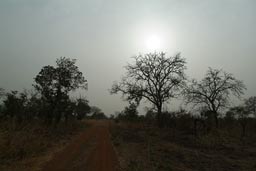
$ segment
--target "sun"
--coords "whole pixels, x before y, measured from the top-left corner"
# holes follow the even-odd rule
[[[161,38],[162,37],[156,34],[151,34],[147,36],[146,35],[145,41],[145,45],[146,51],[152,52],[157,51],[158,51],[162,50],[163,46],[163,39]]]
[[[167,52],[173,49],[174,44],[173,43],[175,36],[175,35],[172,31],[172,29],[168,27],[168,30],[167,28],[164,24],[151,22],[150,23],[146,23],[139,26],[135,26],[133,36],[134,41],[133,46],[136,50],[142,53],[146,53],[163,52]]]

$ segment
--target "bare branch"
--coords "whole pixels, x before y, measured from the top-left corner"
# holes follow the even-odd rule
[[[208,107],[208,110],[210,110],[216,113],[220,110],[219,109],[227,107],[229,104],[229,99],[231,95],[233,95],[237,97],[240,97],[244,92],[246,88],[243,82],[239,80],[238,80],[231,74],[227,73],[222,70],[220,70],[209,68],[209,69],[206,74],[206,76],[201,80],[203,81],[197,82],[196,80],[192,80],[191,84],[185,88],[184,93],[187,103],[192,103],[198,105],[204,105]]]
[[[114,83],[110,92],[111,94],[121,92],[125,100],[140,100],[144,98],[150,101],[153,105],[157,106],[158,110],[162,110],[162,106],[164,102],[177,95],[180,89],[184,84],[185,76],[184,71],[186,68],[185,63],[186,65],[185,59],[180,57],[180,54],[178,54],[173,57],[167,57],[165,52],[164,54],[163,52],[157,53],[156,52],[143,55],[140,55],[133,57],[135,63],[126,64],[125,69],[127,70],[126,74],[119,83]]]

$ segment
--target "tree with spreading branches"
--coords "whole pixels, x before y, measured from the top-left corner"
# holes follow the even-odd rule
[[[206,107],[208,110],[214,114],[215,122],[217,128],[218,126],[218,114],[221,108],[222,109],[228,107],[230,100],[231,95],[235,96],[239,98],[243,95],[246,88],[243,82],[239,80],[236,79],[233,75],[222,70],[209,68],[204,78],[200,81],[198,81],[194,79],[192,80],[190,85],[187,85],[183,92],[185,99],[187,104],[191,103],[195,105],[195,106]]]
[[[114,93],[122,92],[123,98],[131,103],[131,101],[135,101],[138,105],[142,99],[145,99],[152,103],[157,110],[157,116],[158,124],[161,128],[162,124],[162,110],[163,104],[171,98],[176,97],[179,93],[180,88],[184,85],[185,81],[185,76],[184,71],[186,68],[185,63],[186,65],[185,59],[178,54],[172,57],[167,57],[166,53],[160,52],[161,53],[154,52],[156,53],[150,53],[143,55],[139,55],[134,57],[134,63],[127,64],[125,67],[126,71],[126,74],[119,83],[115,82],[112,87],[111,91],[112,95]]]

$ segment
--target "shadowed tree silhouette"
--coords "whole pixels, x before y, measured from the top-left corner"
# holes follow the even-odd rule
[[[90,112],[91,110],[91,114],[92,114],[90,118],[95,119],[105,119],[108,117],[103,113],[105,112],[101,112],[103,111],[98,107],[96,106],[92,106]]]
[[[180,57],[180,54],[178,54],[173,57],[167,57],[166,53],[160,52],[161,53],[154,52],[156,53],[150,53],[143,55],[139,55],[134,57],[134,63],[129,64],[125,67],[127,71],[126,75],[122,79],[119,83],[114,83],[111,90],[111,94],[121,92],[124,99],[130,101],[135,101],[138,105],[142,98],[143,98],[151,102],[158,112],[157,117],[159,126],[162,126],[162,109],[163,103],[168,101],[171,98],[176,97],[180,88],[181,88],[184,83],[185,78],[184,71],[186,69],[185,64],[185,59]]]
[[[55,120],[57,123],[60,121],[62,114],[65,110],[66,105],[69,100],[68,92],[69,92],[78,88],[87,88],[87,82],[84,77],[82,73],[75,64],[76,60],[64,57],[62,57],[56,60],[57,67],[51,66],[44,66],[35,78],[35,82],[34,87],[41,93],[42,99],[47,105],[45,105],[49,107],[48,114],[48,119],[52,120],[54,113]]]
[[[225,72],[222,70],[215,69],[209,68],[204,78],[199,82],[195,80],[192,80],[191,84],[189,85],[185,88],[183,93],[185,97],[186,103],[193,103],[196,107],[197,105],[206,107],[206,108],[214,114],[215,122],[216,127],[218,127],[218,113],[221,108],[226,108],[229,104],[231,94],[232,95],[234,95],[239,98],[244,92],[246,88],[243,82],[239,80],[236,79],[232,74]]]
[[[77,119],[80,120],[84,118],[87,114],[91,112],[91,108],[88,103],[88,100],[85,99],[80,97],[80,99],[79,97],[76,101],[75,112],[77,116]]]
[[[246,127],[248,123],[248,119],[249,113],[248,109],[244,106],[240,105],[242,106],[237,106],[230,109],[230,112],[233,112],[238,119],[239,122],[242,128],[242,130],[241,137],[243,138],[246,134]]]
[[[136,121],[134,120],[138,119],[138,115],[137,106],[135,103],[131,103],[131,104],[128,105],[130,106],[126,106],[124,110],[123,109],[123,113],[125,118],[126,119],[130,121]]]
[[[4,102],[5,110],[5,114],[18,121],[19,124],[23,119],[25,113],[26,105],[28,100],[27,99],[27,95],[24,93],[18,93],[18,91],[13,91],[11,92],[6,94],[6,99],[2,102]]]
[[[4,97],[5,93],[4,94],[4,89],[2,88],[0,88],[0,100]],[[2,115],[4,107],[0,102],[0,120],[1,118],[3,114]]]
[[[0,88],[0,100],[5,94],[4,89],[2,88]]]
[[[254,97],[251,97],[245,100],[245,105],[247,109],[248,109],[250,113],[254,114],[255,118],[256,116],[256,96],[252,96]]]

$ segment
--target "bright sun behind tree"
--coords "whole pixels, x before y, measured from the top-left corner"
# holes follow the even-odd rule
[[[145,39],[145,47],[147,51],[151,51],[150,52],[163,50],[163,41],[162,37],[156,34],[152,34],[148,36]]]

